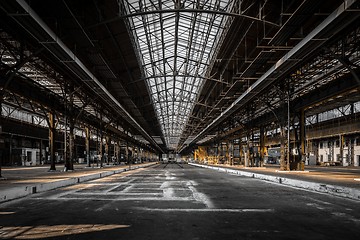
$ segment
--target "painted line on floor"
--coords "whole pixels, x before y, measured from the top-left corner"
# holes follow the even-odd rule
[[[12,200],[28,196],[37,193],[44,192],[58,188],[65,187],[89,181],[98,179],[112,175],[125,172],[131,171],[136,169],[149,167],[158,163],[151,163],[144,165],[131,166],[131,168],[123,168],[115,170],[111,170],[107,171],[106,168],[99,173],[85,173],[82,175],[74,177],[70,177],[62,180],[37,184],[33,184],[22,186],[17,186],[14,183],[14,187],[5,190],[0,193],[0,203],[6,202]]]
[[[240,213],[253,212],[260,213],[273,212],[276,210],[272,209],[225,209],[213,208],[193,209],[172,208],[167,208],[163,209],[159,208],[134,208],[137,210],[149,211],[164,212],[217,212],[236,213]]]

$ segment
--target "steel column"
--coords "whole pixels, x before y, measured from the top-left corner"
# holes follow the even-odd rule
[[[66,169],[69,170],[74,170],[73,164],[75,156],[74,151],[75,150],[74,147],[74,121],[71,116],[71,118],[69,120],[69,140],[68,138],[69,144],[69,156],[67,160],[66,158],[67,164]]]
[[[341,165],[346,166],[347,162],[346,163],[346,158],[344,158],[344,135],[340,135],[339,138],[340,152],[340,156],[339,160]]]
[[[109,165],[109,146],[110,138],[111,137],[107,136],[105,138],[105,155],[104,157],[106,161],[106,164]]]
[[[90,167],[90,131],[89,127],[85,127],[85,133],[86,135],[85,140],[86,156],[87,166]]]
[[[301,145],[300,151],[302,152],[298,153],[301,155],[301,159],[302,165],[305,162],[306,158],[306,128],[305,117],[305,113],[303,109],[302,109],[300,113],[300,147]]]
[[[288,167],[288,165],[286,161],[285,154],[285,140],[286,136],[285,131],[284,121],[283,120],[281,124],[280,122],[280,170],[284,171],[289,170]]]
[[[265,135],[264,126],[261,126],[260,129],[260,166],[263,166],[264,162],[265,148]]]
[[[55,163],[55,157],[54,144],[55,130],[55,126],[54,122],[55,114],[52,112],[50,112],[49,115],[49,143],[50,161],[51,165],[50,167],[50,171],[54,171],[56,170]]]

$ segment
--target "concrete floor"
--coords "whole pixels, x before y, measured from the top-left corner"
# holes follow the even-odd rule
[[[0,204],[0,238],[7,239],[164,239],[222,239],[360,239],[360,202],[288,187],[255,179],[226,174],[212,170],[199,168],[188,165],[159,164],[153,167],[126,172],[108,177],[42,193],[34,194],[25,198]]]

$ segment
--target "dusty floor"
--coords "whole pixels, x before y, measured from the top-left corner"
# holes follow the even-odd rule
[[[210,170],[197,168],[188,165],[160,164],[153,167],[127,172],[96,180],[31,196],[23,199],[0,204],[0,238],[9,239],[166,239],[174,240],[179,239],[306,239],[360,239],[360,202],[340,198],[282,186],[254,179],[230,175]]]

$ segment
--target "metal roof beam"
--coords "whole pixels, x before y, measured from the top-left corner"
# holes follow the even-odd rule
[[[87,78],[85,79],[91,79],[93,83],[95,83],[98,88],[101,91],[99,92],[104,94],[103,99],[122,111],[128,119],[129,123],[131,123],[148,139],[161,151],[162,151],[158,145],[144,129],[140,125],[108,91],[100,82],[75,55],[60,39],[43,21],[27,3],[25,0],[17,0],[17,3],[21,6],[28,16],[32,18],[38,25],[48,36],[46,36],[52,40],[51,42],[43,42],[39,41],[44,47],[54,54],[55,57],[59,57],[52,51],[50,45],[55,45],[55,47],[59,47],[62,52],[62,56],[74,63],[80,68],[83,73]],[[21,22],[17,18],[15,14],[13,17],[21,26],[23,26]],[[36,37],[29,29],[25,29],[31,34],[37,39],[37,35]],[[69,69],[73,71],[70,65],[65,64]],[[88,81],[82,81],[86,84],[88,84]],[[83,80],[83,78],[80,79]]]
[[[308,44],[312,41],[316,42],[316,47],[319,47],[325,41],[318,41],[319,35],[336,20],[352,6],[357,0],[346,0],[331,14],[311,32],[299,43],[292,49],[280,59],[264,74],[253,84],[224,111],[220,113],[220,115],[209,124],[199,133],[195,137],[190,143],[190,144],[195,141],[212,128],[217,124],[227,117],[241,105],[242,106],[248,102],[252,98],[260,91],[271,84],[275,80],[269,80],[270,76],[284,67],[290,60],[294,66],[297,62],[293,60],[293,56],[295,56],[308,50],[309,49],[305,49],[311,44]],[[333,29],[333,31],[339,31],[342,29]],[[344,28],[348,25],[344,24],[342,28]],[[182,145],[180,149],[184,149]],[[323,39],[323,36],[320,37]]]

